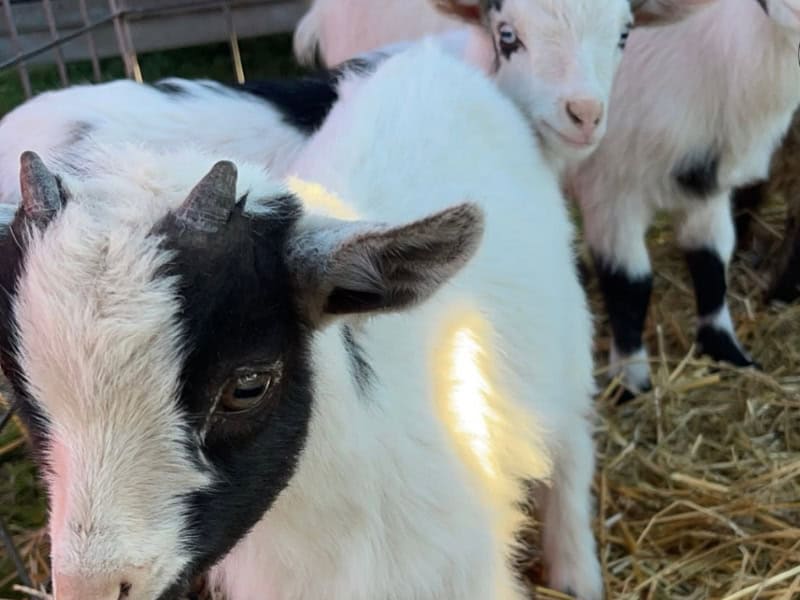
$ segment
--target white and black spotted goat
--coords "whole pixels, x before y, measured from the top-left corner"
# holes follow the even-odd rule
[[[191,151],[163,156],[141,147],[107,151],[96,145],[83,156],[86,173],[77,178],[27,152],[22,159],[21,206],[0,237],[0,342],[3,370],[15,387],[17,407],[28,423],[49,490],[53,573],[57,600],[173,600],[194,575],[210,567],[213,585],[229,600],[454,600],[521,600],[524,596],[508,566],[522,477],[534,477],[543,483],[544,553],[553,585],[589,600],[603,596],[590,522],[590,483],[593,472],[591,322],[573,264],[572,231],[556,177],[546,165],[518,110],[482,75],[427,44],[388,60],[349,103],[340,103],[293,169],[308,181],[294,181],[304,204],[253,166],[219,163],[192,189],[212,162]],[[314,179],[345,195],[347,205],[314,189]]]
[[[637,22],[652,24],[670,22],[684,17],[713,0],[380,0],[316,0],[296,29],[294,42],[297,59],[307,64],[319,59],[331,66],[375,49],[432,34],[447,48],[492,76],[503,91],[521,107],[554,166],[559,169],[565,164],[586,156],[597,144],[606,130],[606,116],[613,79],[635,16]]]
[[[745,367],[753,361],[737,340],[726,299],[726,272],[735,241],[730,202],[732,188],[766,176],[773,151],[788,128],[794,110],[800,102],[800,69],[797,50],[800,43],[800,0],[720,0],[684,22],[669,27],[637,30],[632,34],[612,94],[608,133],[595,153],[579,167],[571,183],[582,206],[585,236],[594,256],[614,338],[610,362],[615,373],[621,373],[629,391],[636,392],[650,388],[647,354],[641,339],[652,288],[652,272],[644,237],[657,211],[667,210],[678,215],[678,242],[685,253],[695,290],[699,319],[697,337],[699,348],[711,357]]]

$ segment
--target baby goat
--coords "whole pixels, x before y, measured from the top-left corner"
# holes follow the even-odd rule
[[[506,0],[316,0],[297,28],[294,40],[296,57],[307,65],[319,55],[325,64],[333,65],[380,47],[438,33],[437,40],[449,49],[495,78],[500,88],[523,109],[555,168],[586,156],[597,144],[606,130],[606,117],[613,79],[632,25],[632,7],[637,19],[651,24],[669,22],[682,18],[711,0]]]
[[[84,174],[55,176],[31,152],[22,155],[21,206],[0,237],[0,343],[3,370],[12,383],[46,477],[51,500],[52,567],[58,600],[173,600],[192,576],[210,567],[213,585],[229,600],[415,600],[521,600],[523,596],[509,566],[523,477],[542,482],[545,556],[552,585],[590,600],[603,596],[590,524],[592,360],[591,321],[573,266],[572,231],[556,177],[545,163],[520,114],[480,73],[426,45],[388,60],[348,103],[341,103],[292,170],[306,179],[291,180],[304,203],[248,164],[219,163],[191,189],[211,162],[196,153],[158,154],[144,148],[90,146],[83,158]],[[316,190],[314,180],[344,195],[348,204]]]
[[[754,363],[737,339],[726,300],[726,275],[735,240],[730,201],[731,189],[766,176],[772,152],[782,137],[800,100],[800,69],[796,61],[800,36],[800,0],[719,0],[690,19],[670,27],[637,30],[632,35],[613,90],[608,133],[596,151],[576,172],[570,183],[582,206],[585,235],[595,260],[614,338],[610,359],[613,373],[622,373],[625,386],[634,393],[650,388],[649,370],[642,335],[652,287],[652,273],[644,236],[656,213],[663,210],[679,214],[678,241],[685,254],[694,285],[699,319],[696,339],[701,352],[742,367]]]

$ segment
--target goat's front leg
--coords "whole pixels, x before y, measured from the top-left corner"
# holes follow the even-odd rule
[[[727,270],[735,245],[735,233],[729,198],[726,194],[699,201],[688,211],[679,226],[678,239],[685,256],[694,286],[698,316],[697,339],[699,350],[715,360],[728,362],[736,366],[749,366],[755,363],[737,339],[726,298],[727,292]]]
[[[592,506],[591,497],[591,484],[594,472],[594,450],[591,424],[588,418],[581,417],[569,431],[564,431],[555,451],[551,484],[537,486],[537,503],[543,517],[543,555],[548,574],[548,583],[552,588],[571,594],[582,600],[600,600],[603,596],[603,583],[591,523]]]

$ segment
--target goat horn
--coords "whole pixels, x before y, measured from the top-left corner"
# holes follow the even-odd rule
[[[31,151],[25,151],[20,158],[20,186],[22,201],[21,208],[24,215],[33,219],[46,222],[55,215],[62,206],[62,191],[56,176],[51,173],[37,154]]]
[[[236,167],[231,161],[219,161],[211,169],[191,191],[184,202],[175,212],[176,217],[190,227],[197,230],[208,233],[214,233],[220,230],[228,221],[236,202],[236,193],[237,171]]]

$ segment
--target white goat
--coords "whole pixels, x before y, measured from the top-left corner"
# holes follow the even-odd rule
[[[582,289],[578,283],[571,250],[572,230],[556,178],[528,133],[522,114],[473,72],[469,87],[458,61],[446,60],[425,43],[389,61],[348,101],[336,105],[321,129],[309,141],[292,173],[320,183],[355,206],[359,214],[395,220],[454,202],[457,197],[478,200],[488,216],[484,247],[455,282],[469,294],[472,309],[493,327],[493,340],[484,339],[486,356],[507,357],[509,362],[495,384],[503,387],[505,395],[531,410],[539,430],[538,443],[553,461],[552,487],[544,502],[544,553],[550,568],[550,582],[561,590],[571,589],[583,598],[599,597],[601,590],[589,520],[593,456],[590,424],[592,391],[591,326]],[[536,476],[533,466],[517,465],[527,475]],[[451,69],[456,76],[442,75]]]
[[[589,487],[593,469],[591,323],[573,266],[572,231],[555,176],[545,164],[519,113],[481,74],[425,45],[391,59],[346,103],[341,103],[295,166],[305,208],[256,168],[241,165],[238,186],[233,165],[219,162],[185,199],[203,161],[188,152],[173,157],[130,148],[107,157],[96,144],[84,157],[85,175],[57,180],[32,153],[23,156],[21,209],[0,240],[0,345],[4,366],[48,477],[55,590],[58,600],[163,600],[175,598],[190,577],[211,566],[213,583],[229,600],[416,600],[518,600],[523,598],[507,563],[513,530],[518,526],[519,478],[553,479],[545,503],[545,554],[552,584],[586,598],[601,598],[602,589],[589,521]],[[350,205],[317,193],[308,181],[319,181],[346,195]]]
[[[558,169],[578,159],[585,158],[601,139],[606,129],[606,113],[614,75],[632,24],[631,6],[635,9],[636,20],[652,24],[668,22],[684,17],[711,0],[316,0],[297,28],[294,41],[296,55],[301,62],[309,63],[319,54],[325,64],[334,65],[368,51],[438,33],[437,40],[450,50],[494,77],[500,88],[521,107],[554,166]]]
[[[595,153],[578,168],[571,185],[583,209],[585,234],[594,257],[609,316],[614,339],[610,360],[614,374],[621,372],[628,391],[635,393],[650,388],[647,354],[641,340],[652,284],[652,273],[644,236],[657,211],[666,210],[679,214],[678,241],[685,254],[695,288],[699,318],[697,337],[699,348],[713,358],[742,366],[754,364],[736,338],[726,299],[726,270],[736,241],[729,202],[732,188],[767,176],[771,154],[788,128],[794,110],[800,103],[800,69],[797,58],[800,41],[800,0],[721,0],[683,23],[657,29],[637,31],[632,35],[613,89],[608,133]]]

